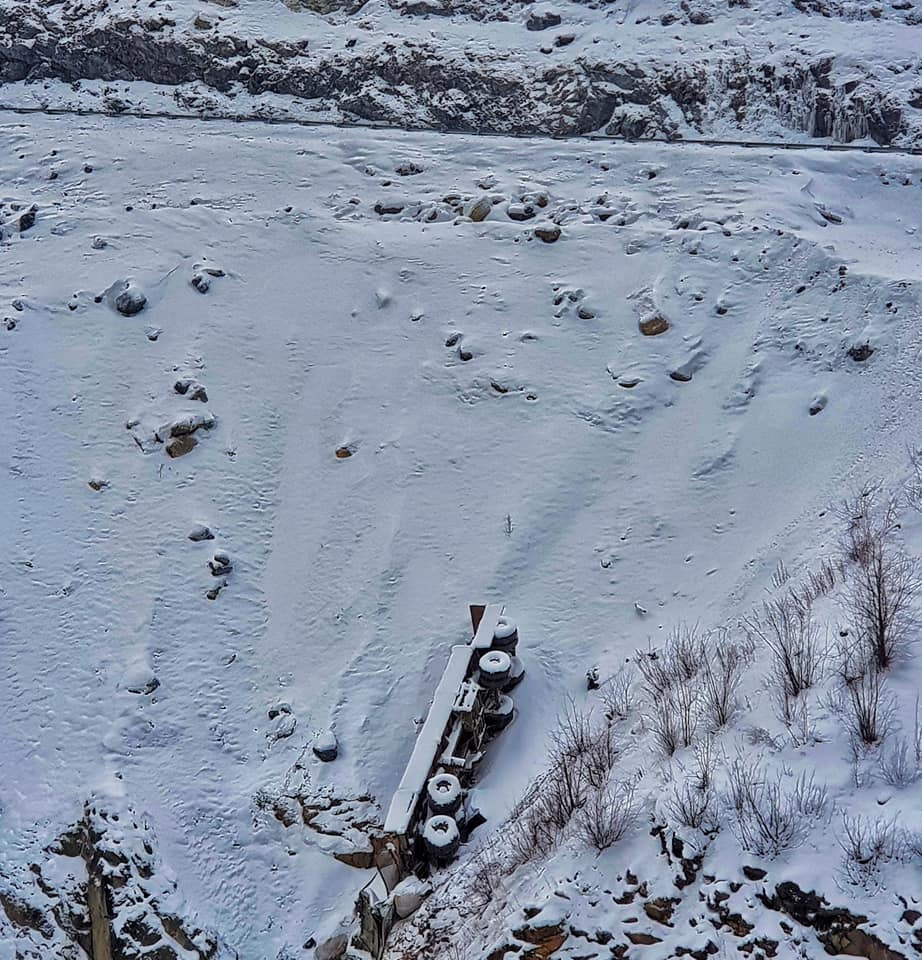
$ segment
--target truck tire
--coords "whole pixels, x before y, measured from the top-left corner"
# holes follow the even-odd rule
[[[423,831],[423,839],[427,854],[430,859],[438,863],[446,863],[454,857],[460,845],[460,834],[456,821],[451,817],[444,815],[430,817],[425,824]]]
[[[427,785],[428,806],[432,816],[445,815],[453,817],[460,807],[462,800],[462,790],[461,785],[457,777],[448,773],[440,773],[430,778]]]
[[[485,725],[490,732],[495,734],[506,728],[511,722],[514,716],[514,703],[511,697],[504,695],[500,695],[496,707],[485,712],[484,717]]]
[[[497,690],[504,686],[509,678],[511,667],[511,659],[508,653],[498,650],[490,650],[479,658],[479,685],[488,690]]]
[[[492,641],[491,648],[497,650],[501,650],[507,653],[511,656],[515,654],[518,641],[517,625],[511,620],[502,615],[495,628]]]
[[[521,661],[516,655],[511,658],[511,665],[508,678],[502,689],[503,693],[508,693],[520,683],[525,674],[525,670]]]

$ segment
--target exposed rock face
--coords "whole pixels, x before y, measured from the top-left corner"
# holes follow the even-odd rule
[[[847,909],[830,907],[824,898],[812,891],[804,891],[794,882],[783,882],[776,886],[774,896],[760,895],[760,899],[771,909],[783,912],[802,925],[813,927],[817,932],[817,936],[829,953],[864,957],[870,960],[906,960],[904,955],[890,948],[876,937],[861,928],[867,921],[868,917],[852,914]]]
[[[808,137],[830,137],[844,141],[871,136],[879,144],[922,142],[922,120],[900,93],[890,93],[878,76],[850,62],[839,69],[833,57],[764,62],[746,53],[709,54],[698,61],[657,59],[643,64],[587,55],[552,67],[524,62],[510,70],[510,57],[469,50],[457,57],[434,42],[417,40],[312,52],[300,41],[261,41],[213,31],[182,34],[169,19],[133,21],[116,17],[101,23],[82,22],[78,14],[63,22],[29,6],[11,9],[0,31],[0,82],[54,78],[72,82],[83,79],[144,81],[168,86],[198,81],[219,92],[274,93],[318,102],[364,120],[424,127],[516,133],[577,134],[599,130],[632,138],[676,135],[676,116],[702,135],[734,121],[742,131],[760,127],[766,116]]]
[[[50,844],[22,878],[0,877],[0,905],[14,932],[13,947],[16,957],[53,956],[68,960],[139,960],[143,957],[159,960],[216,960],[233,954],[211,933],[184,914],[185,907],[174,882],[163,873],[154,851],[156,841],[143,818],[124,806],[117,812],[92,801],[86,805],[84,817]],[[40,943],[37,954],[30,944]],[[16,893],[7,884],[18,886]]]

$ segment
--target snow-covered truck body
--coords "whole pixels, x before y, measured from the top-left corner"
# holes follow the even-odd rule
[[[482,659],[495,648],[497,631],[502,633],[507,622],[502,604],[470,606],[473,635],[467,643],[452,646],[448,662],[434,694],[426,719],[418,735],[410,758],[390,804],[381,833],[372,839],[376,865],[389,891],[427,859],[421,848],[420,828],[431,805],[431,796],[427,802],[426,788],[436,774],[449,773],[467,786],[470,782],[475,765],[482,755],[482,746],[490,730],[490,717],[494,716],[499,687],[484,679]],[[504,680],[506,690],[521,676],[522,668],[516,659],[515,677]],[[499,697],[508,702],[511,711],[511,701],[506,697]]]

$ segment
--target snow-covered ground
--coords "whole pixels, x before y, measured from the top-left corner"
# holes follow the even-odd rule
[[[762,599],[781,559],[796,581],[832,552],[839,531],[832,505],[867,478],[903,479],[918,420],[921,158],[567,143],[131,119],[7,117],[0,117],[3,239],[0,278],[0,381],[3,397],[0,537],[7,565],[0,586],[0,759],[0,875],[6,890],[28,890],[28,867],[93,797],[144,812],[190,909],[245,960],[292,954],[336,928],[366,876],[328,856],[316,831],[280,825],[262,803],[296,778],[386,807],[452,644],[467,639],[469,602],[502,601],[518,621],[528,676],[516,695],[518,716],[487,759],[477,793],[487,839],[544,764],[545,737],[569,696],[583,703],[587,668],[606,675],[682,621],[711,628],[743,615]],[[843,737],[807,757],[838,797],[849,795],[850,762]],[[155,436],[190,413],[215,417],[189,454],[171,459]],[[809,844],[789,872],[836,894]],[[773,724],[769,698],[752,678],[745,723]],[[324,766],[309,751],[315,734],[333,726],[341,757]],[[147,295],[143,311],[124,317],[112,305],[126,279]],[[919,670],[902,666],[899,716],[909,718]],[[1,957],[33,935],[0,917]],[[482,223],[456,213],[484,195],[494,203]],[[556,243],[541,242],[532,229],[553,219],[562,230]],[[204,385],[207,403],[173,389],[180,378]],[[644,337],[638,322],[659,313],[670,329]],[[223,549],[234,569],[216,578],[207,563]],[[535,206],[534,220],[510,220],[509,203]],[[33,203],[35,224],[21,233],[14,224]],[[861,363],[847,352],[868,342],[875,352]],[[207,524],[215,539],[190,541],[195,525]],[[856,810],[880,792],[869,782]],[[918,797],[900,812],[918,820]]]

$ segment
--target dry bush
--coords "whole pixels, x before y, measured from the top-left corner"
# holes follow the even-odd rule
[[[922,577],[918,560],[907,554],[899,537],[898,499],[877,486],[870,486],[844,503],[841,513],[845,521],[843,552],[850,564],[845,604],[851,619],[866,649],[868,658],[881,670],[886,670],[913,643],[914,603],[922,589]]]
[[[633,671],[623,668],[602,684],[600,694],[604,707],[604,716],[609,723],[624,720],[629,716],[634,704]]]
[[[761,613],[750,616],[744,622],[752,640],[761,642],[771,651],[772,660],[771,684],[783,699],[795,700],[801,692],[812,687],[821,679],[828,652],[828,646],[813,621],[810,606],[802,604],[790,590],[784,597],[764,602]]]
[[[775,570],[773,573],[771,581],[772,585],[775,589],[779,589],[787,583],[790,579],[790,575],[782,558],[778,562]]]
[[[703,789],[697,783],[684,780],[680,783],[674,784],[671,796],[665,802],[666,812],[673,823],[707,833],[717,829],[717,805],[713,789],[709,786]]]
[[[878,760],[879,769],[882,777],[889,785],[899,788],[907,786],[917,781],[922,773],[910,743],[906,738],[900,737],[893,741],[888,749],[882,748]]]
[[[747,761],[740,756],[727,764],[727,803],[735,813],[737,837],[744,849],[758,856],[772,858],[801,844],[814,823],[825,816],[829,803],[826,788],[816,784],[813,778],[802,775],[790,783],[781,771],[768,776],[761,761]]]
[[[705,640],[698,635],[697,628],[682,625],[674,629],[663,649],[637,652],[636,661],[642,680],[642,687],[649,709],[647,719],[657,745],[666,756],[671,756],[678,748],[692,745],[700,722],[702,685],[699,674],[707,661]]]
[[[640,805],[636,798],[636,788],[634,782],[622,781],[605,785],[600,789],[591,790],[584,806],[578,811],[575,822],[577,838],[600,852],[606,849],[622,838],[637,819],[640,809]]]
[[[853,741],[867,745],[873,745],[881,742],[889,730],[893,714],[893,701],[885,689],[883,676],[875,661],[865,661],[864,656],[866,645],[859,634],[857,642],[840,650],[839,676],[841,683],[841,692],[839,708]]]
[[[497,855],[493,845],[480,849],[471,860],[469,870],[468,890],[472,907],[477,910],[481,910],[494,900],[506,876],[511,872],[507,868],[507,864],[501,856]]]
[[[747,657],[743,648],[733,642],[728,630],[722,629],[717,631],[710,637],[702,677],[702,709],[705,719],[712,730],[717,730],[729,724],[737,709],[737,692]]]
[[[833,561],[826,558],[821,564],[818,570],[813,570],[809,572],[805,581],[791,590],[798,603],[805,607],[811,607],[818,599],[831,593],[838,581],[841,574],[841,568]]]
[[[843,832],[837,839],[843,851],[842,871],[848,883],[866,888],[877,885],[879,873],[884,864],[904,859],[910,851],[911,845],[905,832],[897,826],[895,821],[873,820],[860,815],[854,816],[843,814]]]
[[[559,717],[557,726],[551,736],[550,762],[545,772],[539,776],[511,812],[506,835],[510,852],[504,866],[508,872],[537,857],[546,855],[554,848],[579,812],[591,804],[599,804],[609,788],[611,773],[618,755],[614,730],[611,722],[594,723],[591,717],[582,713],[571,703]]]

